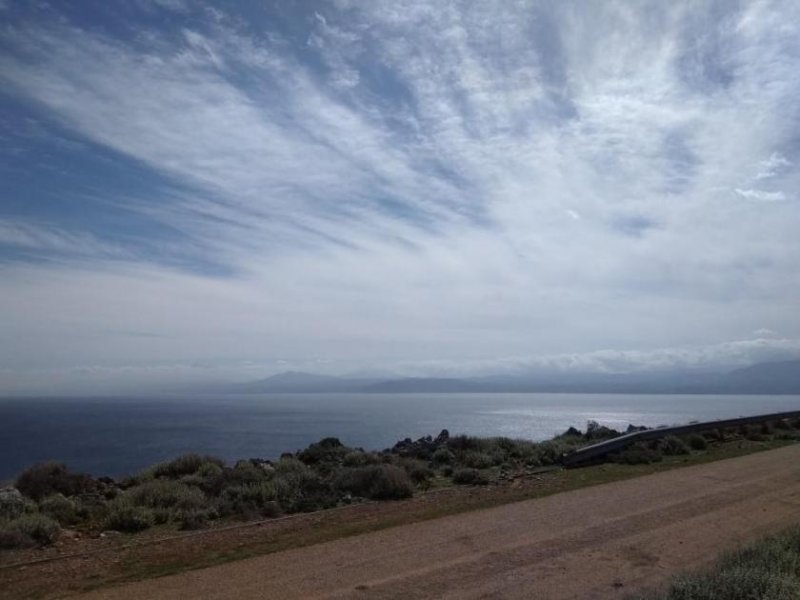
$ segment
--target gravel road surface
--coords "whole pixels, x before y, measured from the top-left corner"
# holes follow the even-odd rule
[[[283,600],[327,598],[370,599],[466,599],[489,598],[518,599],[595,599],[622,598],[636,590],[661,583],[676,572],[703,566],[720,553],[800,521],[800,444],[775,450],[671,471],[409,525],[208,568],[101,590],[80,597],[86,600],[133,600],[169,598],[174,600],[263,599]]]

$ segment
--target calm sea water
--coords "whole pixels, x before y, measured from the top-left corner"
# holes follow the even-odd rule
[[[230,461],[250,457],[277,458],[281,452],[298,450],[326,436],[337,436],[346,444],[377,450],[393,445],[399,438],[438,434],[439,430],[485,436],[502,436],[540,440],[562,432],[571,425],[583,427],[589,419],[620,429],[632,424],[654,426],[789,410],[800,410],[800,396],[626,395],[592,394],[400,394],[234,395],[186,398],[0,399],[0,481],[8,479],[30,464],[49,459],[66,462],[70,467],[96,475],[120,476],[186,452],[211,453]]]

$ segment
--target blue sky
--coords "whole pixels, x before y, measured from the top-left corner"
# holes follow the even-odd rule
[[[800,7],[792,1],[714,2],[257,2],[201,3],[167,0],[124,2],[0,2],[0,393],[39,393],[141,389],[170,383],[249,379],[292,368],[342,374],[355,371],[451,375],[540,370],[633,370],[685,366],[724,367],[800,355],[798,162],[800,153]]]

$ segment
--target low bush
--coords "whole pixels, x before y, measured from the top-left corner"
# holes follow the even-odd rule
[[[485,485],[489,483],[488,477],[480,470],[472,468],[457,469],[452,475],[452,479],[454,483],[462,485]]]
[[[703,573],[679,576],[663,591],[638,596],[639,600],[747,600],[751,599],[768,600],[792,600],[800,597],[800,529],[795,528],[781,535],[775,536],[745,549],[724,556],[712,570]]]
[[[600,425],[597,421],[589,421],[587,424],[587,430],[584,436],[585,439],[589,441],[596,441],[616,437],[620,435],[620,432],[605,426]]]
[[[133,505],[129,500],[121,497],[110,503],[105,523],[107,529],[131,533],[141,531],[150,527],[155,524],[155,519],[152,511],[146,507]]]
[[[348,453],[343,457],[342,464],[346,467],[357,467],[377,464],[380,462],[380,458],[373,453],[369,453],[361,451],[353,451]]]
[[[633,444],[623,451],[611,457],[613,461],[622,464],[634,465],[641,464],[651,464],[662,460],[662,454],[658,451],[640,442]]]
[[[344,468],[337,474],[334,485],[335,488],[352,494],[356,496],[377,500],[387,500],[408,498],[412,496],[414,487],[409,475],[402,468],[392,465],[385,464],[356,468]]]
[[[60,532],[59,524],[53,519],[45,515],[35,513],[31,514],[25,514],[5,524],[0,531],[0,545],[6,548],[15,548],[36,545],[49,545],[56,541]]]
[[[286,458],[280,460],[275,466],[276,470],[274,482],[276,497],[281,509],[287,512],[306,512],[318,510],[335,506],[338,500],[338,496],[332,489],[329,483],[324,480],[315,472],[303,463],[293,458]]]
[[[258,516],[274,516],[276,511],[275,507],[276,493],[275,485],[271,482],[263,481],[264,482],[236,485],[224,489],[220,497],[219,507],[222,514],[242,516],[246,518],[252,518]]]
[[[441,447],[434,451],[431,458],[432,462],[439,465],[450,464],[454,462],[456,458],[454,453],[447,448]]]
[[[207,499],[204,493],[199,489],[177,481],[167,480],[152,480],[131,488],[124,493],[124,497],[128,499],[132,504],[153,509],[159,508],[168,509],[201,509],[207,507]]]
[[[71,496],[89,492],[97,487],[93,479],[87,475],[70,472],[63,463],[48,462],[35,465],[23,471],[17,479],[15,486],[22,494],[37,501],[47,496],[59,493],[65,496]]]
[[[310,445],[298,454],[298,459],[304,463],[310,465],[315,465],[321,463],[340,463],[350,451],[349,449],[342,444],[338,438],[332,437],[327,437],[318,442]]]
[[[681,439],[675,436],[666,436],[659,442],[658,447],[663,454],[670,456],[685,455],[690,453],[690,448],[688,444]]]
[[[217,476],[223,473],[223,465],[221,465],[217,462],[207,461],[200,465],[195,473],[195,475],[205,479],[211,477]]]
[[[20,491],[13,487],[0,488],[0,522],[5,521],[12,520],[24,514],[35,510],[35,505],[29,500],[24,497]]]
[[[58,522],[62,525],[74,525],[80,518],[78,508],[75,502],[67,498],[62,494],[55,494],[42,499],[39,504],[39,512],[50,517]]]
[[[463,454],[461,460],[462,464],[469,468],[480,469],[488,468],[494,465],[494,460],[492,456],[486,452],[468,451]]]
[[[434,477],[435,473],[424,461],[409,459],[405,459],[400,465],[406,472],[414,484],[425,489],[429,484],[429,480]]]
[[[701,435],[693,434],[688,436],[687,440],[686,440],[689,446],[692,450],[701,451],[707,449],[708,445],[706,438]]]
[[[224,461],[216,457],[193,453],[189,453],[178,457],[170,461],[156,465],[149,470],[149,474],[156,478],[163,477],[172,478],[176,479],[182,476],[194,474],[204,465],[208,463],[214,464],[221,468],[224,466]]]

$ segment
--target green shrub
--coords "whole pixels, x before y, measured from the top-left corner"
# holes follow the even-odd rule
[[[54,519],[63,525],[71,525],[76,523],[79,519],[78,509],[75,502],[67,498],[62,494],[55,494],[45,498],[39,502],[39,508],[40,512]]]
[[[705,437],[697,434],[693,434],[687,437],[687,441],[691,449],[698,451],[706,450],[708,446],[708,443]]]
[[[20,491],[13,487],[0,488],[0,522],[5,521],[12,520],[24,514],[35,510],[35,505],[29,500],[24,497]]]
[[[199,466],[195,474],[200,477],[205,479],[206,478],[217,476],[223,473],[223,466],[216,462],[206,461]]]
[[[316,465],[320,463],[340,463],[350,451],[349,449],[342,444],[338,438],[333,437],[323,438],[320,442],[311,444],[310,446],[298,454],[298,459],[304,463],[310,465]]]
[[[5,547],[23,547],[33,545],[48,545],[57,540],[60,530],[58,522],[45,515],[35,513],[23,515],[7,523],[2,527],[1,544]]]
[[[454,483],[462,485],[485,485],[489,483],[489,480],[483,472],[473,468],[465,468],[463,469],[459,469],[454,472],[452,478]]]
[[[557,464],[560,460],[562,455],[576,446],[567,444],[562,441],[551,440],[543,442],[537,445],[536,454],[527,463],[533,466],[548,466]]]
[[[452,464],[456,459],[455,454],[445,447],[441,447],[433,452],[431,459],[435,464],[439,465]]]
[[[220,498],[220,509],[223,514],[239,515],[249,518],[264,514],[271,515],[275,513],[276,488],[272,482],[262,481],[264,482],[235,485],[224,489]]]
[[[198,488],[186,485],[178,481],[166,480],[152,480],[131,488],[124,493],[124,497],[128,499],[132,504],[149,508],[182,509],[198,509],[207,507],[207,499],[204,493]]]
[[[104,526],[108,529],[132,533],[144,530],[150,527],[156,522],[152,511],[146,507],[133,505],[129,500],[121,497],[111,502]]]
[[[622,452],[617,454],[612,457],[612,461],[622,464],[636,465],[639,464],[651,464],[662,460],[662,454],[656,450],[649,447],[641,443],[634,443]]]
[[[427,487],[430,479],[435,475],[432,469],[423,461],[411,459],[406,459],[399,464],[406,472],[414,484],[421,487]]]
[[[491,467],[495,464],[494,460],[491,455],[485,452],[471,451],[467,451],[462,455],[461,462],[467,467],[478,469],[483,469]]]
[[[725,556],[711,570],[704,573],[680,576],[674,579],[665,591],[639,596],[640,600],[793,600],[800,597],[800,529],[795,528],[781,535],[772,537],[752,546]]]
[[[276,496],[281,509],[287,512],[307,512],[331,507],[336,505],[338,498],[329,484],[302,462],[293,458],[287,458],[279,461],[275,466],[276,471],[274,481]]]
[[[373,453],[369,453],[361,451],[354,451],[346,453],[342,461],[343,466],[348,467],[357,467],[377,464],[380,462],[380,458]]]
[[[690,447],[681,439],[675,436],[667,436],[661,440],[659,444],[659,448],[663,454],[670,456],[690,454]]]
[[[37,501],[47,496],[58,493],[68,496],[76,495],[92,491],[96,488],[96,484],[89,475],[71,473],[63,463],[48,462],[35,465],[23,471],[17,479],[15,486],[22,494]]]
[[[456,454],[468,451],[480,451],[485,449],[486,445],[486,440],[477,437],[464,435],[458,435],[447,438],[447,447]]]
[[[224,461],[216,457],[192,453],[180,456],[170,461],[156,465],[147,471],[154,478],[164,477],[176,479],[182,476],[196,473],[201,467],[207,463],[217,464],[220,468],[224,466]]]
[[[403,469],[393,465],[383,464],[357,468],[345,468],[339,471],[334,484],[336,488],[360,497],[378,500],[403,499],[413,496],[413,484],[408,474]]]
[[[620,432],[610,428],[601,425],[595,421],[588,421],[587,426],[587,430],[584,436],[585,439],[589,441],[596,441],[616,437],[620,435]]]

